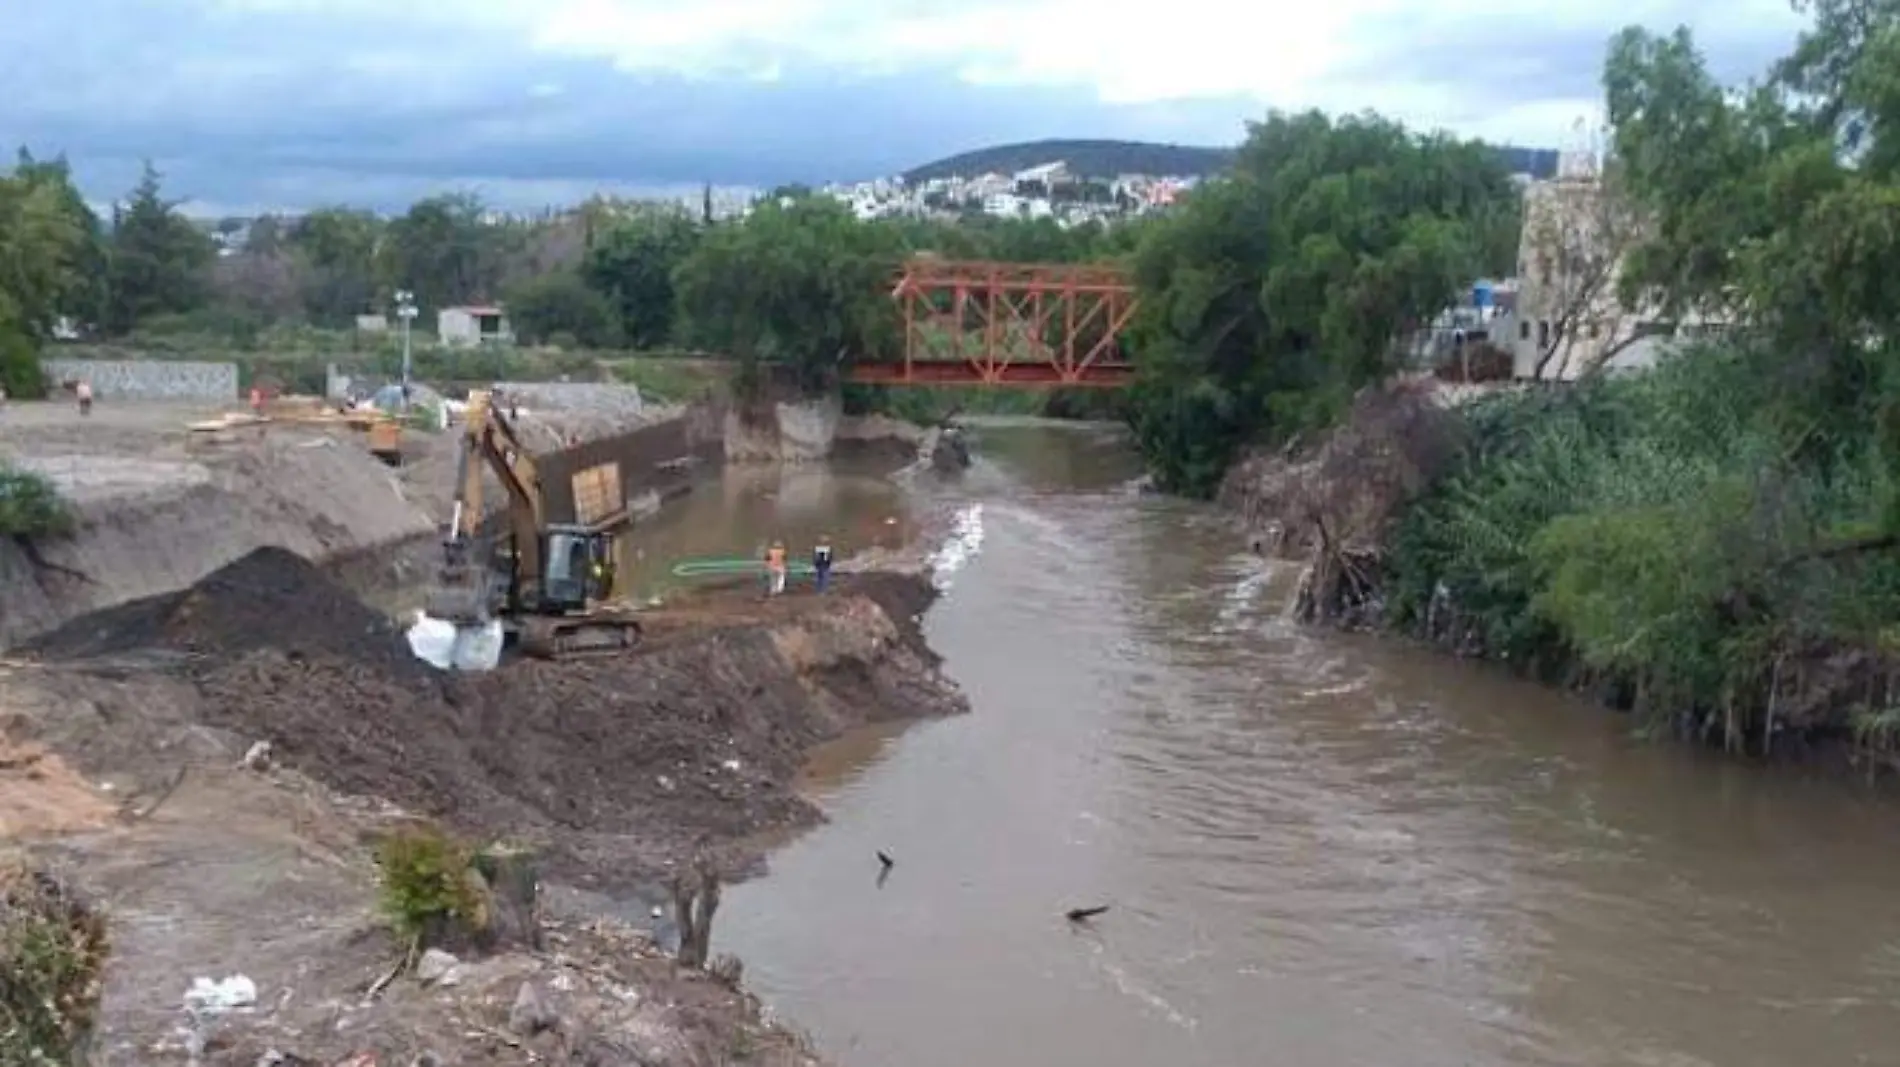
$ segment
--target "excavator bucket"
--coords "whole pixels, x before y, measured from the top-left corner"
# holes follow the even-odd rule
[[[478,567],[466,562],[450,562],[439,569],[435,583],[428,592],[425,612],[433,617],[458,624],[479,625],[492,619],[488,604],[488,589],[485,576]]]
[[[407,633],[413,654],[442,670],[479,671],[493,669],[499,662],[504,640],[502,623],[489,612],[487,577],[478,567],[462,562],[451,562],[440,571],[436,585],[430,590],[425,607]]]

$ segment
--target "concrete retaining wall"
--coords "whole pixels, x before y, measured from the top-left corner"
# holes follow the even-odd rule
[[[760,402],[748,410],[734,409],[725,414],[723,429],[726,458],[733,463],[766,462],[808,463],[821,462],[830,457],[842,418],[841,406],[836,396],[822,399],[787,402]]]
[[[642,499],[665,498],[685,490],[701,479],[717,476],[725,463],[721,413],[709,408],[693,408],[681,416],[539,456],[537,462],[548,512],[552,521],[573,521],[574,507],[571,478],[574,473],[600,463],[617,462],[620,467],[625,497],[631,504]]]
[[[226,402],[238,398],[238,370],[234,363],[155,360],[93,360],[52,358],[41,361],[44,372],[55,383],[83,380],[91,382],[95,397],[103,401],[115,399]]]

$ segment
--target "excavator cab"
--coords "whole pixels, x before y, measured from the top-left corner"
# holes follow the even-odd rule
[[[608,533],[577,525],[555,524],[546,529],[543,544],[544,567],[540,593],[543,611],[562,614],[584,611],[592,603],[610,599],[613,593],[614,562],[612,536]]]

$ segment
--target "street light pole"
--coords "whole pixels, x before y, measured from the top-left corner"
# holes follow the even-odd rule
[[[406,414],[410,404],[412,373],[411,334],[411,322],[418,316],[412,292],[405,290],[397,290],[394,295],[397,306],[397,313],[402,325],[402,354],[401,387],[402,404]]]

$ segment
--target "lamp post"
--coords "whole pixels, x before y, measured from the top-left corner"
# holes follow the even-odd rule
[[[412,369],[411,348],[411,323],[418,315],[413,293],[406,290],[399,290],[394,293],[398,317],[401,321],[402,335],[402,354],[401,387],[402,404],[405,414],[410,406]]]

